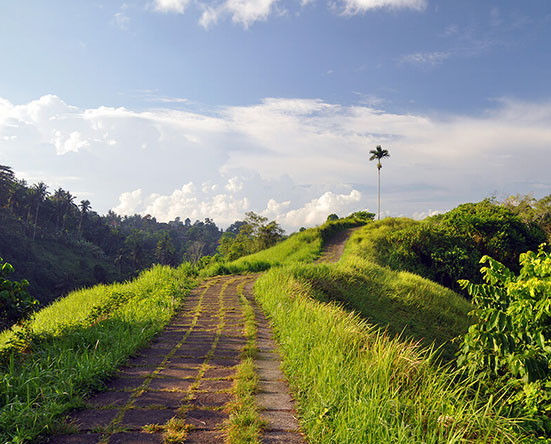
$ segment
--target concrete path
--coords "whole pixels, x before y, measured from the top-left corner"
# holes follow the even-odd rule
[[[362,228],[361,226],[347,229],[335,234],[332,238],[325,242],[322,252],[321,256],[318,260],[318,262],[326,262],[333,263],[338,261],[341,257],[344,251],[345,245],[348,239],[352,233]]]
[[[136,444],[163,443],[170,425],[177,424],[176,430],[188,430],[184,443],[224,443],[222,429],[228,415],[223,408],[232,398],[231,390],[236,366],[239,362],[241,351],[246,342],[243,331],[244,317],[237,290],[238,285],[255,278],[244,276],[231,276],[210,279],[187,297],[182,310],[148,347],[132,358],[107,385],[107,390],[88,399],[88,408],[72,413],[68,420],[68,434],[55,436],[49,440],[50,444],[87,443],[116,444],[131,443]]]
[[[233,399],[232,389],[235,370],[247,340],[244,333],[245,318],[239,295],[241,287],[245,297],[254,310],[257,327],[257,357],[255,361],[260,381],[257,403],[266,425],[261,438],[262,444],[301,444],[306,442],[301,433],[288,387],[281,369],[281,359],[268,321],[263,311],[256,302],[252,290],[257,275],[216,277],[208,280],[188,295],[180,312],[149,346],[130,359],[107,384],[107,390],[88,399],[86,408],[72,413],[67,420],[66,433],[50,437],[49,444],[160,444],[165,442],[192,444],[226,443],[226,438],[223,431],[228,414],[225,408]],[[354,229],[350,229],[338,234],[326,244],[321,261],[334,262],[340,258],[346,241]]]

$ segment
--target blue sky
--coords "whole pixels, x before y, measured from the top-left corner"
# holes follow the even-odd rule
[[[281,222],[288,230],[319,223],[331,212],[344,213],[376,207],[376,167],[367,160],[369,150],[380,144],[392,154],[383,167],[383,208],[386,214],[420,217],[494,194],[500,198],[516,193],[551,194],[551,124],[551,3],[547,0],[512,1],[358,0],[304,1],[264,0],[196,0],[84,1],[4,2],[0,5],[0,51],[3,69],[0,75],[0,163],[12,166],[19,176],[32,183],[41,180],[90,200],[97,212],[150,213],[160,219],[211,217],[224,227],[251,209]]]

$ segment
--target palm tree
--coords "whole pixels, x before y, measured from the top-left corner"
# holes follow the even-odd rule
[[[80,219],[78,227],[78,232],[80,237],[81,232],[82,224],[86,214],[91,208],[91,204],[89,200],[82,200],[80,204],[81,212]]]
[[[379,145],[377,145],[375,150],[371,150],[370,153],[372,155],[369,160],[373,160],[377,159],[378,163],[377,162],[378,174],[378,220],[380,220],[380,171],[382,167],[381,159],[386,157],[390,157],[388,150],[384,149]]]
[[[49,194],[47,190],[48,186],[43,182],[39,182],[33,186],[31,190],[36,201],[36,208],[34,226],[33,231],[33,235],[32,239],[35,240],[40,204],[45,200],[48,194]]]

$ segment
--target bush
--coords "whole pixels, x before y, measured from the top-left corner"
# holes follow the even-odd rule
[[[478,269],[479,258],[487,254],[500,261],[513,270],[518,271],[517,259],[522,252],[535,248],[546,239],[542,230],[523,223],[520,218],[509,210],[488,200],[476,203],[471,203],[462,205],[442,215],[431,217],[422,222],[400,219],[387,219],[373,224],[373,237],[368,258],[397,270],[412,272],[435,281],[452,289],[459,290],[458,279],[467,279],[478,283],[482,282]],[[383,226],[388,226],[389,230],[379,230]]]
[[[465,279],[460,282],[472,297],[475,308],[472,313],[476,317],[478,322],[471,326],[464,340],[458,363],[481,377],[488,382],[489,390],[504,385],[513,393],[511,405],[514,414],[531,420],[528,425],[538,431],[551,435],[551,366],[551,257],[541,246],[537,254],[531,251],[520,255],[521,270],[518,277],[504,265],[488,256],[482,257],[481,262],[488,265],[481,269],[486,284],[474,284]]]
[[[8,275],[12,273],[15,269],[10,264],[5,262],[0,257],[0,331],[24,319],[38,307],[38,301],[31,296],[26,290],[29,281],[23,280],[19,282],[15,281],[11,281],[7,279]]]

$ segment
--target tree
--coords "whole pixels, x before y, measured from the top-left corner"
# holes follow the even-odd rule
[[[15,176],[10,166],[0,165],[0,206],[3,206],[7,204],[9,197],[12,185],[15,181]]]
[[[37,224],[38,224],[39,209],[41,204],[46,198],[48,194],[48,186],[43,182],[39,182],[33,186],[31,190],[33,198],[35,202],[36,207],[35,212],[35,218],[34,223],[32,240],[35,240]]]
[[[193,263],[197,263],[201,258],[203,255],[204,248],[205,246],[205,242],[199,241],[191,241],[185,255],[188,260]]]
[[[155,256],[159,263],[163,265],[176,265],[176,253],[174,245],[168,233],[169,232],[164,231],[162,236],[159,240],[157,244],[155,252]]]
[[[238,258],[270,247],[274,245],[283,238],[284,230],[274,221],[268,222],[268,219],[251,211],[246,214],[245,222],[237,222],[233,225],[234,229],[238,225],[239,231],[237,234],[229,229],[223,234],[219,241],[219,252],[228,260],[233,260]]]
[[[91,205],[90,201],[86,200],[82,200],[80,204],[81,212],[80,219],[78,227],[78,232],[80,236],[83,221],[87,212],[91,209]]]
[[[370,153],[372,155],[369,160],[371,161],[377,159],[378,179],[378,220],[380,220],[380,171],[382,167],[381,159],[386,157],[390,157],[388,150],[384,149],[379,145],[377,145],[375,150],[371,150]]]

